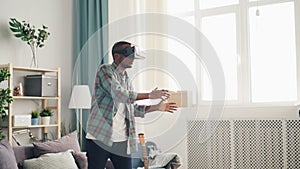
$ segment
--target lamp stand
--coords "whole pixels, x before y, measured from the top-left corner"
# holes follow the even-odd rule
[[[79,117],[80,121],[79,122],[79,127],[80,135],[79,133],[80,141],[80,147],[82,151],[82,110],[80,107],[80,111],[79,114],[80,112]]]

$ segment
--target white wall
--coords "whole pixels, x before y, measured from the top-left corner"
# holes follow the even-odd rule
[[[28,0],[24,1],[16,0],[0,0],[0,64],[9,62],[16,66],[29,67],[31,62],[31,51],[29,45],[17,38],[13,36],[8,27],[9,18],[14,17],[20,20],[27,20],[32,24],[39,28],[44,24],[48,27],[51,34],[45,44],[44,48],[39,48],[37,53],[40,68],[50,68],[61,67],[61,94],[62,98],[61,103],[62,121],[70,122],[71,111],[68,108],[68,104],[71,91],[72,57],[72,48],[73,38],[72,34],[73,16],[73,0]]]

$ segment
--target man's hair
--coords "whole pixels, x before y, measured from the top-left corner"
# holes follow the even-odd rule
[[[113,45],[112,50],[112,55],[114,59],[114,53],[115,55],[116,51],[124,49],[122,46],[125,45],[131,45],[131,43],[126,41],[121,41],[117,42]]]

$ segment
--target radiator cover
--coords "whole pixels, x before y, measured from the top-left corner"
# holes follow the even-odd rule
[[[195,169],[201,168],[217,169],[232,168],[241,169],[239,168],[247,169],[258,168],[271,169],[284,168],[293,169],[300,166],[300,120],[190,120],[187,125],[188,133],[187,141],[188,155],[188,169]]]

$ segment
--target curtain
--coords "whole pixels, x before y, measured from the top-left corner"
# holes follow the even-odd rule
[[[94,80],[96,73],[98,67],[102,64],[108,62],[108,32],[107,28],[108,18],[108,0],[76,0],[74,7],[74,39],[73,62],[72,87],[77,84],[80,85],[88,85],[90,89],[91,93],[93,92]],[[82,146],[85,151],[85,134],[86,122],[89,114],[89,110],[83,110],[82,119],[84,124],[78,124],[83,127],[83,144]],[[77,117],[77,122],[79,120]]]

